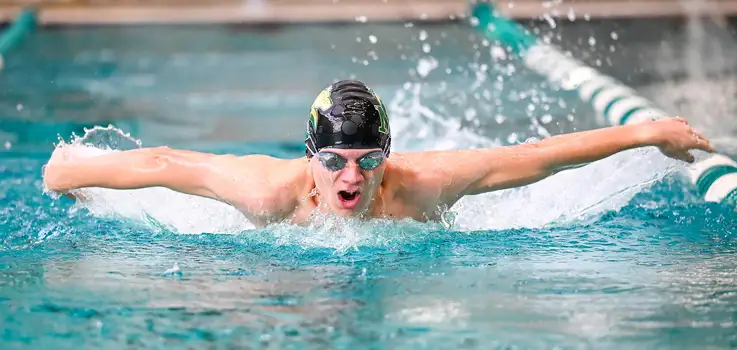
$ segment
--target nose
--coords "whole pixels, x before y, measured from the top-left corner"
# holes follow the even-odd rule
[[[353,163],[349,163],[343,170],[341,176],[341,181],[348,184],[357,184],[363,180],[363,177],[360,170],[357,165]]]

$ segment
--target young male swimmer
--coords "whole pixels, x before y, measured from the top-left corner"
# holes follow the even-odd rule
[[[161,147],[130,150],[81,159],[67,160],[65,148],[56,149],[44,171],[44,184],[50,191],[63,192],[88,187],[119,189],[135,189],[155,186],[221,201],[239,209],[256,227],[283,221],[299,224],[307,223],[316,211],[327,212],[342,216],[378,217],[430,221],[439,219],[441,214],[438,208],[451,206],[464,196],[531,184],[562,170],[602,159],[624,150],[649,146],[657,147],[668,157],[693,163],[692,148],[713,153],[712,145],[681,118],[668,118],[632,125],[611,127],[550,137],[537,143],[485,149],[390,153],[391,135],[386,110],[379,96],[361,82],[349,79],[332,84],[319,94],[312,106],[306,134],[306,156],[296,159],[279,159],[264,155],[218,155]]]

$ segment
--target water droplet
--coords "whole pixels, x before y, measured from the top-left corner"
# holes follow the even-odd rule
[[[552,115],[548,114],[546,114],[541,117],[541,121],[543,124],[547,124],[551,122],[553,119]]]
[[[17,110],[18,111],[24,110],[23,109],[23,105],[21,104],[17,104],[16,108]]]
[[[493,46],[490,51],[492,58],[496,61],[506,59],[507,55],[505,50],[501,47],[497,46]]]
[[[9,150],[10,149],[12,145],[10,141],[5,141],[4,146],[6,150]]]
[[[422,48],[424,53],[429,53],[431,51],[431,47],[430,44],[424,43],[426,44],[423,44]]]
[[[548,24],[552,29],[554,29],[556,28],[556,24],[552,17],[548,13],[544,13],[546,14],[543,14],[543,18]]]
[[[477,114],[476,110],[472,108],[470,108],[466,110],[464,114],[466,120],[469,121],[474,120],[472,119],[476,118]]]
[[[611,38],[614,40],[618,40],[618,34],[615,32],[611,32]]]
[[[423,58],[418,61],[417,72],[420,76],[425,77],[433,70],[438,67],[438,63],[435,59],[431,58],[429,59]]]
[[[420,33],[419,40],[422,41],[426,40],[427,38],[427,32],[425,30],[421,30]]]
[[[377,37],[373,35],[370,35],[369,37],[369,41],[373,44],[375,44],[377,41]]]
[[[590,46],[594,46],[596,44],[596,40],[593,36],[588,39],[588,42]]]
[[[356,21],[362,23],[366,23],[367,21],[367,17],[365,16],[359,16],[355,18]]]
[[[361,37],[356,37],[356,41],[360,43],[362,41]]]

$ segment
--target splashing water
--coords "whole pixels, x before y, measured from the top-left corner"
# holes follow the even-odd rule
[[[706,18],[703,13],[711,13],[718,16],[718,10],[710,1],[680,1],[680,5],[687,9],[687,24],[683,33],[678,33],[683,37],[684,47],[679,47],[675,44],[663,43],[657,52],[658,62],[665,62],[655,67],[664,82],[653,84],[642,89],[644,94],[651,96],[653,100],[667,110],[677,112],[689,119],[690,123],[705,133],[720,152],[733,154],[737,153],[734,135],[737,130],[737,123],[734,117],[737,112],[737,104],[734,97],[737,96],[737,67],[732,59],[737,52],[734,36],[728,33],[719,22],[723,20],[719,18]]]

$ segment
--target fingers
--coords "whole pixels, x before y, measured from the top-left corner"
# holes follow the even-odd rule
[[[685,118],[678,116],[679,117],[674,117],[673,119],[679,122],[686,124],[688,124],[688,122]]]
[[[695,157],[691,154],[687,152],[685,152],[685,155],[684,160],[689,163],[693,163],[695,161]]]
[[[691,129],[693,135],[701,139],[706,140],[706,137],[700,132],[694,129]]]
[[[699,144],[701,150],[711,153],[717,152],[716,151],[709,141],[702,139],[702,140]]]
[[[678,152],[670,156],[672,158],[683,161],[688,163],[692,163],[695,161],[695,157],[687,151],[682,151],[684,152]]]
[[[705,139],[696,137],[696,145],[694,148],[705,151],[710,153],[714,153],[716,151],[715,150],[711,144]]]
[[[696,148],[704,151],[712,153],[716,151],[714,149],[713,147],[703,134],[697,131],[692,129],[692,132],[693,136],[696,140]]]

